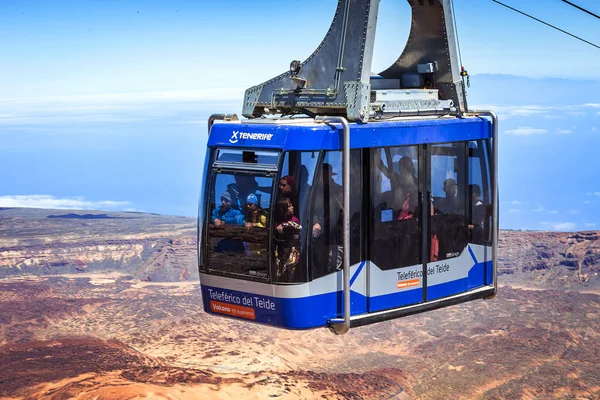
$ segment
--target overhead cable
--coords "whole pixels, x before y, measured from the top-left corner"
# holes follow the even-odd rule
[[[577,5],[567,0],[562,0],[563,2],[568,4],[582,11],[599,19],[600,19],[600,16],[592,12]]]
[[[586,40],[580,37],[570,33],[553,25],[550,24],[539,19],[507,5],[496,0],[491,0],[494,2],[512,10],[528,17],[555,29],[570,36],[575,38],[588,44],[599,49],[600,49],[600,46]]]

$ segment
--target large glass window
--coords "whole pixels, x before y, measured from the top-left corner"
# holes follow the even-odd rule
[[[342,235],[343,217],[342,159],[340,151],[326,152],[322,163],[316,174],[313,190],[313,208],[310,220],[311,259],[312,267],[312,277],[316,278],[341,269],[343,265],[343,239]]]
[[[269,212],[273,182],[273,178],[269,177],[239,172],[221,172],[213,175],[210,192],[207,237],[208,235],[208,267],[209,271],[244,277],[251,277],[265,280],[269,279],[268,235],[269,219]]]
[[[372,223],[371,236],[371,260],[380,268],[384,270],[420,264],[420,238],[418,226],[418,146],[405,146],[403,147],[380,148],[371,150],[371,197],[373,206],[371,219]]]
[[[459,143],[437,144],[431,146],[431,190],[434,209],[430,225],[432,236],[432,252],[430,261],[442,260],[458,256],[467,245],[467,222],[465,210],[468,202],[467,167],[465,156],[465,142]]]
[[[313,279],[341,270],[343,266],[343,175],[343,153],[339,151],[325,152],[321,165],[316,169],[312,195],[312,213],[309,217],[309,228],[307,238],[310,242],[310,253],[311,273]],[[361,242],[362,220],[361,212],[362,202],[362,152],[359,148],[351,151],[350,158],[350,248],[350,260],[351,264],[359,262],[362,257],[362,246]]]
[[[491,197],[490,174],[487,153],[486,141],[471,141],[469,144],[469,185],[468,190],[469,230],[470,242],[478,244],[491,244],[491,234],[490,236],[492,210],[490,201]]]
[[[274,281],[282,282],[303,282],[309,280],[306,265],[306,241],[310,201],[311,185],[320,152],[303,152],[294,151],[285,153],[274,206],[273,254]]]

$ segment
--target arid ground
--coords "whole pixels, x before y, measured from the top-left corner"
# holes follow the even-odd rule
[[[326,329],[292,332],[203,313],[195,265],[193,220],[138,214],[67,213],[50,210],[0,209],[0,398],[7,399],[162,399],[267,399],[271,398],[294,399],[516,399],[600,399],[600,303],[600,244],[598,232],[556,233],[503,231],[501,236],[499,290],[496,298],[459,305],[351,330],[347,335],[337,336]]]

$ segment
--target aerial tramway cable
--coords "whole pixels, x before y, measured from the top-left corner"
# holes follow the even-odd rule
[[[543,24],[553,28],[559,31],[577,39],[599,49],[600,49],[600,46],[595,44],[580,37],[570,33],[562,29],[548,23],[530,15],[496,0],[491,0],[494,2],[505,7],[523,15],[524,15]]]
[[[600,16],[586,9],[571,2],[567,0],[562,0],[563,2],[568,4],[582,11],[599,19],[600,19]]]

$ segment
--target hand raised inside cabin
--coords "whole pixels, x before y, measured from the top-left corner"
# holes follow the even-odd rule
[[[319,223],[314,223],[312,231],[314,239],[315,238],[319,237],[321,235],[322,229]]]

